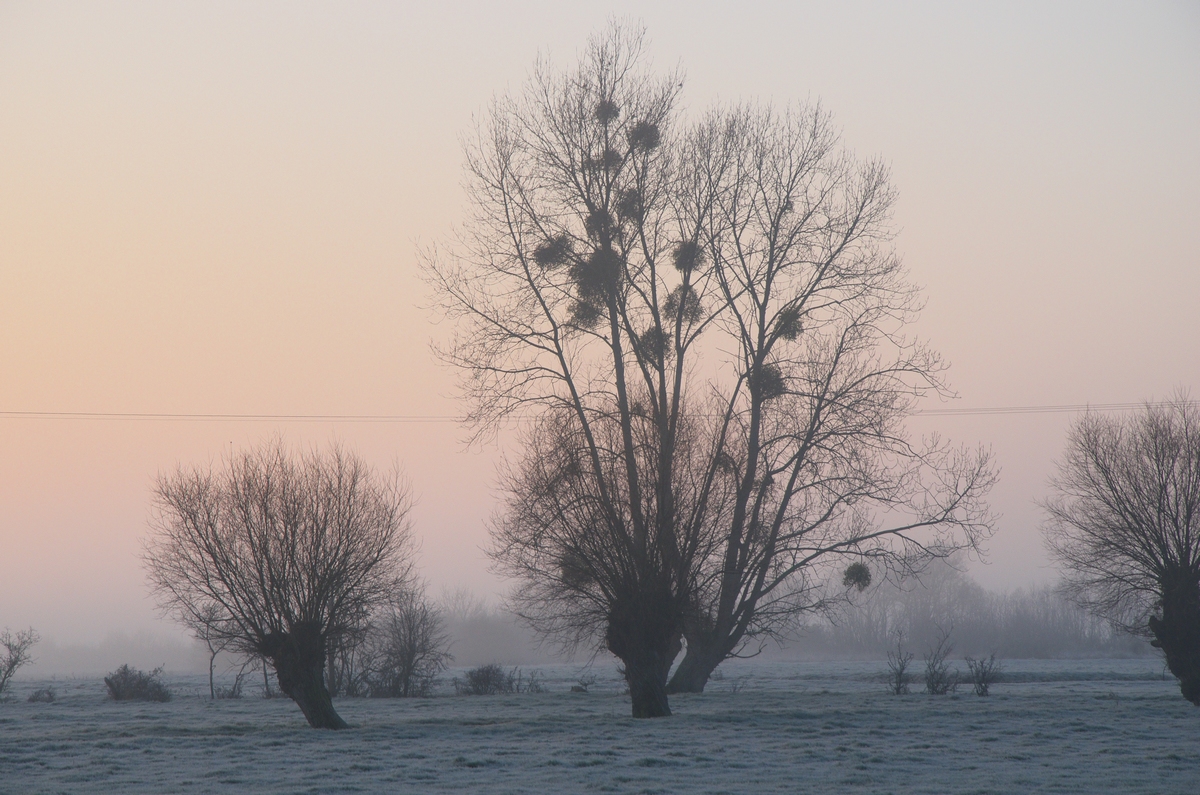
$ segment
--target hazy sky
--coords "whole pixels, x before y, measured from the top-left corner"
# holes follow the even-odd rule
[[[455,415],[454,375],[432,360],[429,339],[441,335],[416,270],[418,247],[445,239],[463,211],[461,140],[491,96],[522,84],[540,50],[565,65],[611,14],[633,15],[647,25],[656,64],[686,69],[685,105],[697,111],[720,99],[821,100],[854,150],[890,161],[898,191],[898,248],[929,302],[916,330],[949,360],[960,407],[1126,402],[1167,396],[1177,386],[1200,388],[1200,3],[1076,3],[442,3],[427,11],[399,3],[0,3],[0,412],[50,412]],[[205,463],[275,433],[301,444],[344,440],[383,468],[399,460],[421,498],[416,517],[424,572],[434,585],[500,592],[483,554],[498,447],[466,451],[454,423],[305,423],[34,419],[0,415],[0,627],[31,625],[61,642],[99,640],[109,633],[159,627],[137,557],[154,476],[179,464]],[[991,502],[1003,516],[988,565],[972,571],[985,585],[1006,587],[1053,580],[1040,544],[1038,507],[1071,417],[1065,414],[918,418],[912,429],[991,446],[1003,471]]]

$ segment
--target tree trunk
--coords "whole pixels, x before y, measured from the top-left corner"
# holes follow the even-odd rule
[[[1149,626],[1155,637],[1151,644],[1163,650],[1169,670],[1179,679],[1182,696],[1195,705],[1200,706],[1200,585],[1193,574],[1183,573],[1163,583],[1162,618],[1150,617]]]
[[[643,662],[632,660],[624,660],[624,674],[629,687],[632,704],[632,717],[637,718],[667,717],[671,715],[666,686],[666,675],[661,672],[661,664],[653,660]]]
[[[606,638],[609,650],[623,662],[625,678],[629,687],[632,704],[632,715],[636,718],[666,717],[671,715],[666,688],[667,678],[672,663],[682,646],[682,636],[672,609],[673,600],[666,593],[656,598],[634,598],[618,601],[610,612]]]
[[[702,693],[712,673],[725,657],[701,642],[689,639],[686,654],[667,685],[667,694],[688,693]]]
[[[280,690],[300,707],[310,726],[314,728],[341,729],[349,727],[335,710],[324,680],[325,654],[325,643],[318,628],[300,625],[289,632],[273,634],[264,641],[262,652],[270,658],[275,669]]]

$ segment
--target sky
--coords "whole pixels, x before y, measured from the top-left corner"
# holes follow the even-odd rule
[[[432,586],[498,596],[507,586],[488,570],[486,521],[496,505],[495,468],[509,440],[470,449],[455,421],[333,422],[61,418],[13,413],[48,413],[458,416],[454,374],[431,356],[430,342],[445,336],[418,272],[418,251],[447,240],[466,215],[462,142],[492,97],[521,87],[540,52],[565,67],[611,15],[643,21],[655,65],[684,68],[686,112],[743,99],[822,102],[853,152],[889,162],[897,191],[896,245],[927,303],[915,330],[949,361],[956,408],[1124,403],[1168,397],[1176,388],[1200,389],[1200,2],[925,3],[436,3],[72,3],[0,1],[0,627],[32,626],[57,643],[98,643],[115,633],[174,632],[156,613],[139,560],[155,477],[179,466],[204,465],[276,435],[297,446],[345,442],[381,469],[400,463],[419,497],[414,517],[422,570]],[[1050,583],[1057,577],[1042,548],[1039,507],[1074,414],[917,416],[911,429],[991,448],[1002,471],[990,502],[1001,518],[986,561],[971,564],[971,575],[990,588]]]

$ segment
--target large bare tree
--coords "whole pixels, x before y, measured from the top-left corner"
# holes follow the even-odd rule
[[[600,634],[609,650],[623,661],[636,717],[670,714],[664,684],[678,649],[695,541],[677,520],[673,468],[691,350],[703,323],[692,298],[695,280],[693,229],[683,228],[676,206],[677,154],[674,109],[681,81],[678,74],[655,76],[644,70],[641,32],[617,25],[590,42],[576,70],[562,75],[540,61],[523,95],[496,99],[467,156],[475,213],[454,256],[431,258],[428,270],[448,314],[461,320],[460,333],[441,353],[463,369],[474,422],[484,431],[517,412],[541,417],[566,436],[581,473],[580,517],[605,560],[596,560]],[[534,564],[518,556],[537,545],[500,543],[498,564],[536,579],[561,575],[558,563]]]
[[[358,455],[336,446],[325,452],[293,453],[278,441],[228,459],[222,468],[184,468],[159,477],[155,493],[157,509],[142,557],[162,608],[191,629],[203,627],[207,637],[232,651],[270,660],[282,691],[297,703],[313,728],[346,728],[335,710],[323,677],[328,650],[361,629],[373,609],[406,590],[411,579],[413,550],[407,516],[412,500],[399,478],[382,479]]]
[[[440,352],[461,370],[475,428],[485,434],[513,415],[524,419],[523,451],[506,472],[506,502],[495,523],[493,556],[500,570],[517,577],[516,607],[535,627],[569,642],[597,640],[623,661],[636,716],[668,715],[667,676],[686,635],[689,689],[700,689],[715,666],[749,637],[778,627],[783,618],[813,606],[808,585],[819,559],[873,556],[900,570],[980,541],[990,529],[980,498],[992,479],[986,456],[959,455],[939,444],[912,446],[901,423],[919,394],[944,391],[937,357],[901,335],[918,307],[890,245],[891,191],[882,165],[858,162],[841,151],[826,115],[819,110],[731,108],[687,124],[676,107],[681,76],[648,71],[642,31],[615,23],[589,43],[576,69],[561,74],[541,60],[523,94],[496,99],[467,152],[473,213],[456,248],[429,256],[427,272],[459,333]]]
[[[1066,571],[1065,588],[1078,602],[1127,630],[1152,636],[1152,645],[1161,648],[1185,698],[1200,707],[1200,408],[1182,392],[1165,404],[1150,403],[1132,415],[1085,414],[1072,427],[1065,452],[1052,483],[1054,496],[1043,504],[1050,517],[1044,529],[1049,549]]]
[[[915,445],[904,431],[916,397],[929,392],[944,394],[941,361],[927,348],[903,335],[918,310],[918,296],[891,247],[890,217],[894,194],[882,163],[856,160],[842,150],[828,114],[814,106],[794,106],[783,111],[750,106],[716,112],[693,134],[688,155],[690,209],[711,277],[701,303],[716,307],[713,333],[728,356],[727,378],[709,380],[710,402],[718,406],[709,479],[730,478],[731,487],[706,493],[733,497],[721,511],[710,505],[704,515],[723,522],[714,554],[703,562],[686,627],[687,653],[669,684],[672,691],[700,692],[717,665],[752,640],[787,628],[798,615],[838,599],[828,584],[867,587],[873,568],[900,577],[964,548],[976,550],[993,528],[984,497],[995,479],[987,453],[956,450],[934,438]]]

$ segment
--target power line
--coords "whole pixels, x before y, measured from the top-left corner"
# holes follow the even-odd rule
[[[250,423],[269,422],[292,423],[455,423],[462,418],[429,414],[175,414],[151,412],[70,412],[0,411],[0,419],[87,419],[110,420],[161,420],[167,422],[220,423]]]
[[[461,421],[461,417],[449,415],[329,414],[291,414],[100,412],[4,411],[0,411],[0,418],[13,419],[122,421],[248,422],[324,422],[367,423],[440,423]],[[1017,406],[916,409],[913,414],[923,416],[977,416],[1066,413],[1079,413],[1089,411],[1124,411],[1140,409],[1147,406],[1163,407],[1171,404],[1164,401],[1151,403],[1137,402]],[[1200,401],[1187,401],[1194,406]]]
[[[918,409],[913,413],[928,416],[937,415],[941,416],[964,415],[976,416],[1018,414],[1077,413],[1092,411],[1120,411],[1135,410],[1147,407],[1165,407],[1173,403],[1166,401],[1142,402],[1078,404],[966,408],[954,408]],[[1198,401],[1185,401],[1192,406]]]

